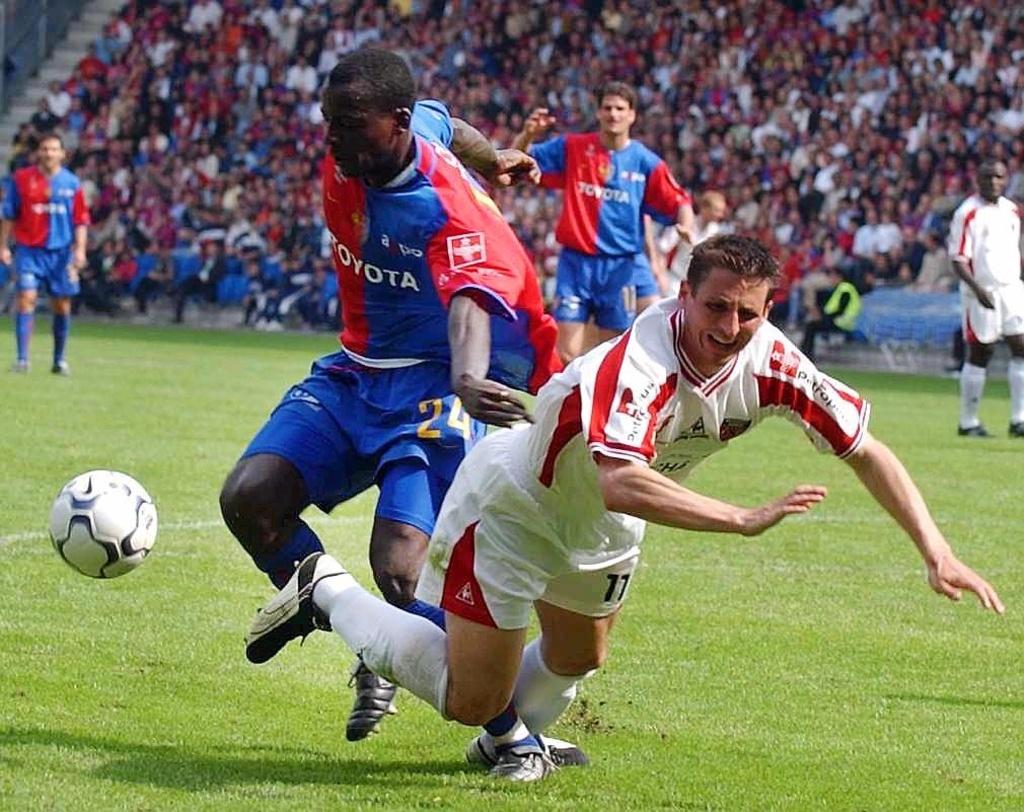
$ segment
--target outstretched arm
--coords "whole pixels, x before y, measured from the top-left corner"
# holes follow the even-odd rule
[[[451,301],[448,312],[448,337],[451,350],[451,389],[461,400],[467,412],[474,418],[493,425],[507,427],[521,420],[531,420],[524,402],[508,387],[487,379],[490,362],[490,347],[491,343],[490,314],[468,294],[456,294]]]
[[[789,515],[806,512],[825,497],[828,491],[822,486],[801,485],[779,499],[756,508],[744,508],[706,496],[685,488],[646,466],[599,454],[597,458],[599,485],[606,508],[611,511],[629,514],[656,524],[695,531],[736,533],[748,536],[758,535]]]
[[[929,583],[934,591],[953,600],[959,600],[963,589],[974,592],[984,607],[1001,614],[1004,610],[1004,606],[994,588],[972,570],[957,559],[948,543],[936,525],[917,487],[901,462],[887,446],[868,435],[859,448],[846,459],[865,486],[875,499],[899,524],[915,544],[927,567]]]
[[[527,180],[535,185],[540,179],[540,173],[535,160],[523,151],[515,148],[496,150],[489,140],[472,125],[460,118],[452,118],[453,136],[451,147],[452,152],[465,164],[476,171],[490,182],[499,186],[510,186],[521,180]]]
[[[522,131],[514,137],[511,147],[525,152],[537,137],[551,128],[555,124],[556,120],[554,116],[550,114],[547,108],[537,108],[531,112],[525,121]]]

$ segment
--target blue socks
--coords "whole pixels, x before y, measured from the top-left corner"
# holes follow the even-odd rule
[[[34,322],[34,314],[17,312],[15,319],[15,325],[17,356],[17,360],[27,362],[29,358],[29,345],[33,330]]]
[[[440,629],[446,631],[445,615],[444,610],[439,607],[415,599],[403,607],[404,611],[424,618],[430,621]]]
[[[70,326],[70,315],[63,315],[53,314],[53,321],[54,353],[54,365],[58,364],[64,360],[65,349]]]
[[[271,555],[253,557],[254,562],[260,570],[266,573],[276,588],[281,589],[289,580],[299,563],[314,552],[324,552],[324,547],[315,532],[304,522],[300,521],[292,535],[281,550]]]

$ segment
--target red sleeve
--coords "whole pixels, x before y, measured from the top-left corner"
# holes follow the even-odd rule
[[[80,185],[74,195],[72,207],[72,221],[74,226],[87,226],[91,224],[91,216],[85,198],[84,191]]]
[[[649,463],[655,458],[654,437],[661,412],[676,390],[677,378],[675,374],[654,378],[641,372],[634,360],[628,357],[632,330],[628,330],[602,360],[595,376],[590,421],[587,431],[587,443],[592,452]]]
[[[445,222],[427,243],[426,259],[441,301],[447,307],[452,296],[458,292],[471,293],[480,305],[494,314],[514,321],[516,307],[524,293],[527,275],[535,273],[531,262],[494,202],[470,180],[462,175],[459,168],[445,162],[443,153],[439,152],[441,159],[431,179],[446,216]]]
[[[675,219],[680,206],[691,202],[691,197],[678,183],[672,175],[664,161],[660,161],[651,173],[647,180],[643,202],[643,206],[654,214],[659,214],[665,217]]]

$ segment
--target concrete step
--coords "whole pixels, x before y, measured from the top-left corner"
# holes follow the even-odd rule
[[[101,29],[106,24],[111,12],[86,6],[77,20],[72,22],[71,28],[86,26]]]
[[[44,87],[48,86],[50,82],[55,80],[63,83],[71,76],[78,61],[77,60],[69,66],[64,64],[55,66],[48,64],[37,73],[37,78],[42,81]]]
[[[38,104],[28,104],[23,101],[19,100],[19,103],[11,107],[8,114],[9,121],[20,122],[26,121],[35,113],[38,108]]]
[[[58,46],[59,50],[79,51],[83,54],[86,52],[88,45],[92,44],[98,37],[98,33],[90,28],[81,28],[73,23],[66,37]]]

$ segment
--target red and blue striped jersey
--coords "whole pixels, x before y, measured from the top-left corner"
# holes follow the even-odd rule
[[[667,225],[675,222],[679,207],[690,200],[690,196],[675,180],[664,161],[641,143],[633,141],[618,151],[608,150],[601,142],[599,132],[559,136],[531,147],[530,152],[542,171],[542,186],[564,190],[563,208],[556,230],[556,239],[564,246],[588,255],[620,255],[637,253],[644,249],[643,213]]]
[[[533,264],[494,203],[448,148],[453,134],[448,110],[439,101],[417,102],[412,120],[416,156],[410,165],[385,187],[370,187],[360,180],[341,176],[329,154],[322,167],[325,220],[331,236],[344,327],[339,337],[345,351],[362,364],[378,367],[410,366],[424,360],[450,361],[446,309],[453,295],[466,292],[492,314],[492,351],[489,378],[533,392],[561,367],[555,346],[557,327],[545,313]]]
[[[62,168],[52,177],[48,177],[36,166],[21,168],[6,180],[0,217],[13,222],[13,236],[16,243],[24,247],[55,249],[65,248],[72,244],[75,226],[89,225],[91,221],[80,180],[66,168]]]

